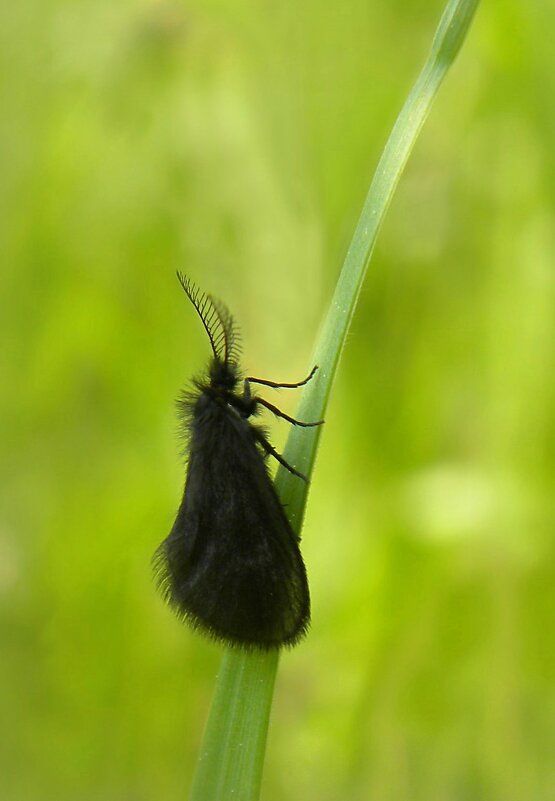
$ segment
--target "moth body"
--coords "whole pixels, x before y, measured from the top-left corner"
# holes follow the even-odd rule
[[[194,390],[184,395],[179,404],[187,443],[188,465],[183,495],[172,529],[155,554],[155,566],[160,589],[177,615],[214,638],[248,649],[262,649],[293,645],[306,633],[310,618],[310,600],[306,573],[298,543],[269,475],[266,455],[273,455],[292,472],[299,475],[270,445],[264,428],[250,421],[262,405],[299,425],[307,425],[286,416],[266,401],[251,393],[250,382],[278,386],[258,379],[246,379],[240,392],[237,337],[232,317],[224,306],[209,296],[202,295],[187,279],[180,277],[183,287],[200,315],[211,342],[213,355],[206,377],[194,382]]]

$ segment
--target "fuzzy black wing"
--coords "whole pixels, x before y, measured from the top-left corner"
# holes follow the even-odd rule
[[[257,448],[251,424],[232,409],[203,394],[198,400],[192,416],[189,466],[184,495],[172,530],[155,555],[160,586],[170,604],[195,627],[203,629],[214,637],[244,646],[265,649],[282,645],[292,645],[306,632],[311,614],[307,578],[297,539],[291,528],[267,471],[265,462]]]

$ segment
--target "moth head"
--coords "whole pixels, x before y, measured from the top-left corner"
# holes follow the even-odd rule
[[[238,382],[238,369],[236,363],[224,361],[218,358],[213,358],[210,369],[210,383],[213,388],[221,389],[227,391],[234,391]]]

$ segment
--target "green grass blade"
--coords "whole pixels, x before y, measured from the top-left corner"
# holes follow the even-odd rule
[[[430,54],[397,119],[377,167],[341,271],[332,301],[315,350],[314,361],[320,368],[313,381],[305,387],[297,414],[298,419],[317,420],[324,416],[335,373],[377,236],[405,166],[446,72],[453,62],[468,30],[479,0],[449,0],[434,37]],[[303,472],[310,476],[322,428],[304,430],[292,428],[284,453],[288,462],[295,465]],[[300,531],[305,504],[307,487],[280,468],[275,482],[292,518],[296,530]]]
[[[345,260],[314,356],[314,363],[319,365],[319,372],[304,389],[298,413],[299,419],[318,420],[324,415],[334,376],[377,235],[409,156],[444,76],[454,60],[466,35],[479,0],[449,0],[434,38],[429,56],[399,115],[380,160]],[[279,656],[276,651],[264,654],[248,653],[228,649],[224,655],[191,794],[191,801],[256,801],[259,797],[266,738],[273,691]],[[276,477],[276,486],[295,531],[300,532],[307,496],[307,485],[280,467]],[[286,460],[309,475],[312,471],[321,429],[292,429],[285,450]]]
[[[220,671],[217,678],[214,697],[190,799],[221,801],[225,799],[244,799],[248,801],[258,798],[263,766],[268,725],[278,660],[278,652],[258,653],[248,653],[229,648],[224,654]]]

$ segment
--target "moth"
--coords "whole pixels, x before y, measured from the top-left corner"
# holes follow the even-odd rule
[[[297,426],[314,426],[322,424],[297,421],[251,390],[254,384],[275,388],[298,388],[313,378],[316,366],[307,378],[297,383],[280,383],[252,377],[242,378],[240,366],[240,335],[228,307],[212,296],[201,291],[187,276],[177,273],[182,288],[198,314],[210,342],[212,356],[205,375],[193,380],[193,390],[182,393],[178,405],[189,460],[183,496],[171,531],[154,554],[155,575],[163,596],[181,619],[215,639],[247,649],[265,650],[296,644],[307,631],[310,619],[310,598],[306,572],[298,543],[272,482],[268,467],[269,455],[294,475],[307,480],[272,447],[265,428],[251,421],[263,408]]]

